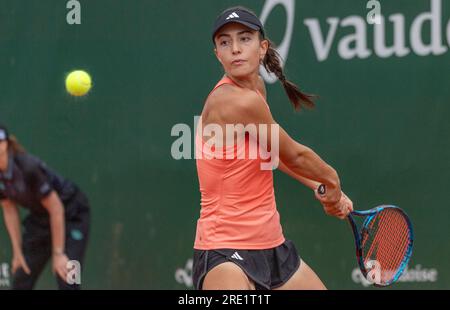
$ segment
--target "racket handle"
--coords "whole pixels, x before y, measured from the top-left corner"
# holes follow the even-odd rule
[[[318,188],[318,192],[321,196],[325,195],[326,192],[326,188],[324,184],[321,184]]]

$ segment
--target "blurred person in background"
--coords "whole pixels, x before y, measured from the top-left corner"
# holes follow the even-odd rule
[[[5,225],[9,234],[12,246],[12,263],[11,267],[13,276],[12,289],[33,289],[39,276],[50,258],[52,262],[52,269],[56,277],[59,289],[80,289],[81,285],[74,281],[68,281],[68,274],[70,265],[68,261],[75,260],[82,266],[88,240],[90,207],[87,198],[74,183],[62,177],[49,168],[38,158],[26,152],[14,136],[10,135],[6,127],[0,124],[0,203],[2,207]],[[26,208],[30,211],[23,222],[24,231],[22,235],[18,206]]]

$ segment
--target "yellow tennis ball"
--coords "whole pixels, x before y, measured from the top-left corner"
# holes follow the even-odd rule
[[[66,83],[66,89],[71,95],[76,96],[82,96],[86,94],[90,90],[91,86],[91,79],[90,75],[86,72],[81,70],[77,70],[72,72],[66,77],[65,85]]]

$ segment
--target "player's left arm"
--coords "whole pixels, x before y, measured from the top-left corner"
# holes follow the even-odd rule
[[[279,157],[278,169],[311,189],[316,192],[321,183],[307,178],[300,175],[296,173],[287,167]],[[338,210],[336,210],[325,204],[323,205],[325,213],[331,216],[336,216],[342,219],[346,217],[347,212],[343,214]],[[349,211],[353,211],[353,203],[347,196],[343,191],[342,193],[340,203],[342,206],[344,202],[346,207]],[[259,75],[259,82],[257,86],[259,91],[266,100],[267,94],[265,84],[263,78]]]
[[[314,191],[319,187],[321,183],[319,182],[314,181],[304,177],[297,174],[286,166],[280,159],[278,169],[283,172],[300,182]],[[263,80],[261,76],[259,78],[258,89],[263,96],[265,99],[266,97],[266,88]]]
[[[297,174],[291,170],[280,160],[279,162],[278,169],[308,187],[314,191],[316,191],[320,185],[320,183],[304,177]],[[353,211],[353,203],[347,196],[343,191],[340,202],[342,204],[345,202],[346,207],[350,212]],[[339,212],[334,211],[329,206],[323,205],[325,213],[331,216],[337,216],[343,219],[345,215],[339,216]]]
[[[304,177],[297,174],[294,171],[290,170],[280,159],[278,169],[291,177],[296,180],[308,187],[314,191],[319,187],[321,183],[319,182],[314,181]]]

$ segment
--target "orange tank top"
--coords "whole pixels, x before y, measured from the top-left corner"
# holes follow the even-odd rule
[[[206,148],[201,133],[196,132],[196,161],[201,197],[201,206],[200,217],[197,222],[196,235],[194,249],[204,250],[230,248],[235,249],[267,249],[277,247],[285,241],[280,222],[280,217],[276,207],[273,183],[273,175],[272,170],[261,170],[261,164],[262,160],[259,151],[255,159],[244,158],[235,156],[229,157],[224,155],[219,158],[213,155],[218,153],[210,151],[215,149]],[[224,146],[221,150],[223,154],[233,152],[236,156],[242,146],[235,143],[232,147]],[[229,78],[225,77],[214,88],[211,93],[219,87],[225,84],[237,85]],[[249,136],[246,136],[244,150],[248,152]]]

